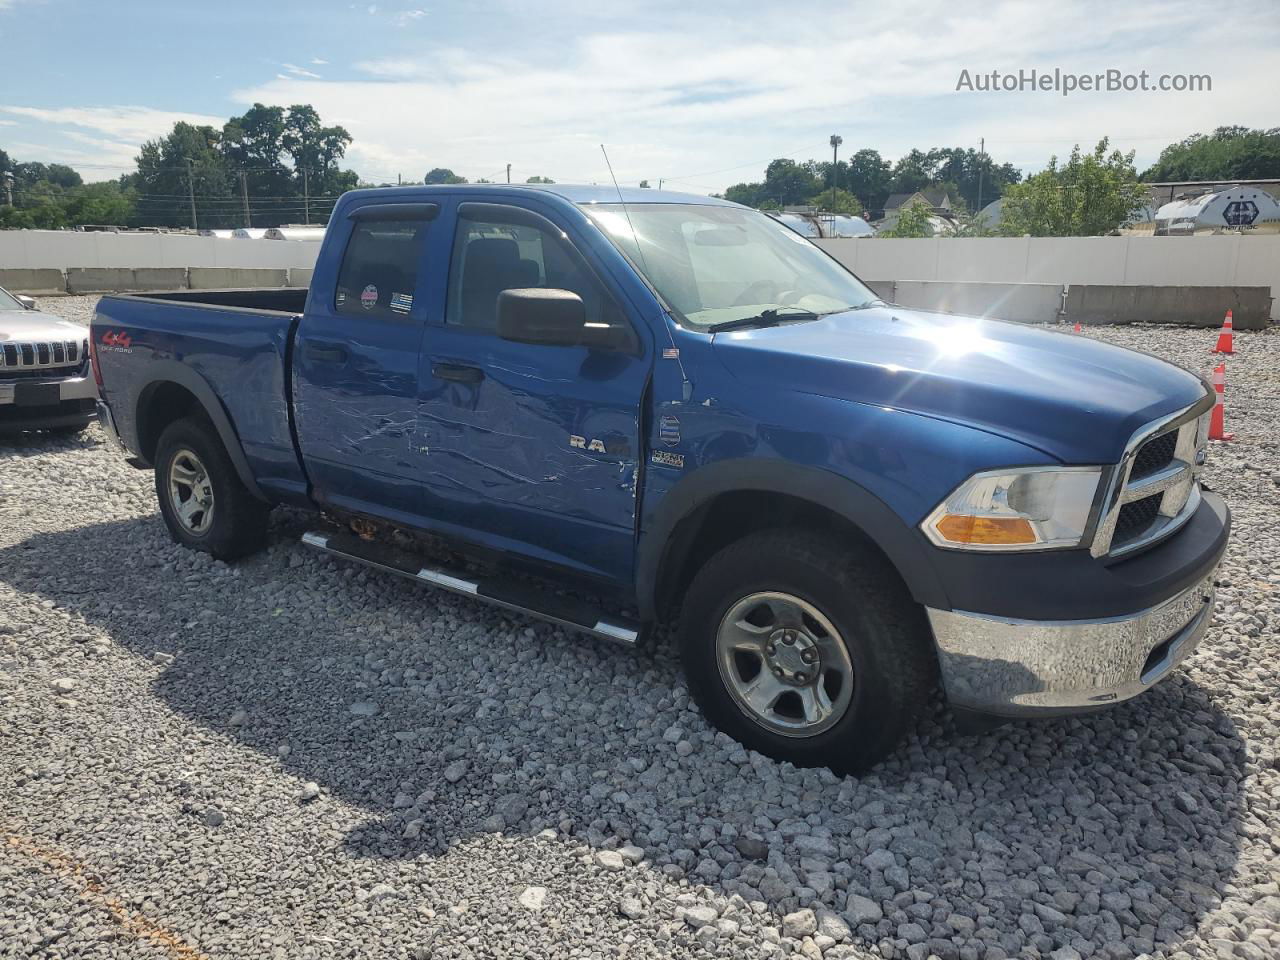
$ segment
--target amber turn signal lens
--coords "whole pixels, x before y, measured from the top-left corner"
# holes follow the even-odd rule
[[[937,533],[952,543],[1003,545],[1032,544],[1037,542],[1037,536],[1029,521],[1020,517],[992,517],[952,515],[948,514],[936,523]]]

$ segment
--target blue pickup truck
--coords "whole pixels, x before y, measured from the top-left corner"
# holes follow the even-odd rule
[[[675,628],[690,689],[711,722],[752,748],[781,759],[855,773],[892,751],[938,684],[965,723],[1089,710],[1131,698],[1166,676],[1197,646],[1212,616],[1215,572],[1227,545],[1231,517],[1222,499],[1200,485],[1212,393],[1196,375],[1147,355],[1027,325],[917,312],[886,303],[820,248],[761,213],[717,199],[649,190],[468,185],[362,190],[344,195],[332,215],[309,289],[194,291],[103,298],[92,325],[91,355],[101,394],[100,419],[137,467],[153,468],[162,517],[176,541],[230,561],[263,545],[269,508],[280,503],[318,514],[306,546],[594,634],[634,645],[663,624]]]

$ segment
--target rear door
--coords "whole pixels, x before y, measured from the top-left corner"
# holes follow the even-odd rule
[[[299,444],[317,502],[413,523],[420,517],[421,501],[415,453],[419,355],[425,323],[425,298],[418,293],[428,268],[429,240],[440,208],[434,203],[386,202],[357,205],[343,222],[329,225],[341,254],[317,267],[316,276],[337,277],[327,286],[314,286],[297,333],[293,362],[295,414]]]
[[[631,326],[601,266],[583,253],[571,230],[520,201],[499,203],[465,202],[456,207],[443,323],[433,320],[426,337],[420,379],[419,436],[428,513],[457,523],[526,554],[611,579],[629,582],[632,567],[640,442],[640,407],[651,363],[650,345],[633,327],[630,347],[614,350],[523,344],[503,340],[495,334],[497,298],[503,289],[534,287],[569,289],[583,297],[589,321]]]

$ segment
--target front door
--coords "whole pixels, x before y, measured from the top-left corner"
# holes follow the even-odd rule
[[[496,335],[497,298],[502,289],[534,287],[569,289],[583,297],[589,322],[629,324],[607,284],[561,226],[520,204],[464,203],[457,206],[444,323],[428,328],[422,360],[419,429],[427,512],[487,533],[491,541],[508,544],[523,553],[611,579],[629,581],[633,557],[639,458],[641,454],[640,406],[651,360],[645,338],[633,335],[628,349],[608,350],[525,344],[503,340]]]
[[[347,233],[346,243],[334,238],[342,259],[315,274],[337,276],[333,287],[313,289],[296,338],[294,361],[294,403],[298,441],[317,502],[408,523],[417,521],[422,503],[415,443],[419,360],[426,315],[425,297],[418,295],[420,281],[427,276],[428,237],[439,206],[420,203],[377,203],[356,207],[345,222],[332,224],[328,229]]]

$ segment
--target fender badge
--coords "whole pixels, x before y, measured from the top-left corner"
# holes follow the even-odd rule
[[[659,450],[652,453],[650,461],[656,465],[671,467],[678,469],[683,469],[684,465],[684,455]]]
[[[680,423],[677,417],[669,415],[665,415],[660,418],[659,429],[659,437],[662,443],[668,446],[677,446],[681,440]]]

